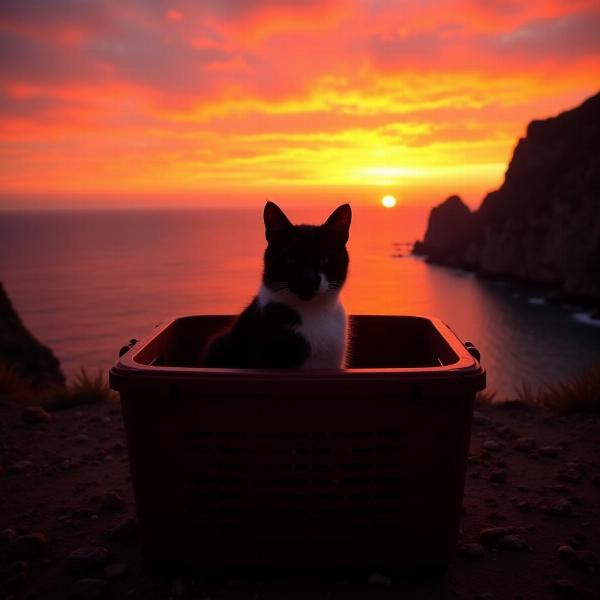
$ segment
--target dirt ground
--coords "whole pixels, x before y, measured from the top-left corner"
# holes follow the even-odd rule
[[[300,573],[269,577],[247,577],[233,573],[216,575],[206,571],[156,573],[143,561],[138,543],[123,424],[118,404],[97,404],[51,413],[51,422],[35,411],[23,415],[23,408],[0,405],[0,598],[14,599],[105,598],[165,599],[172,598],[227,599],[456,598],[505,599],[600,598],[600,418],[580,413],[558,419],[516,402],[504,406],[478,407],[475,412],[461,524],[460,547],[444,578],[410,580],[387,573],[333,573],[314,579]]]

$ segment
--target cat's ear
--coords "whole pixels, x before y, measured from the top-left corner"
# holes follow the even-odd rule
[[[352,214],[350,204],[345,204],[338,207],[330,216],[324,224],[323,227],[336,237],[341,243],[345,244],[348,240]]]
[[[288,232],[293,226],[292,224],[283,212],[275,203],[268,201],[265,206],[264,211],[264,216],[265,232],[266,238],[269,243],[275,242]]]

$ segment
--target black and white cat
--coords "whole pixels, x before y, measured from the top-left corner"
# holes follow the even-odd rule
[[[268,201],[263,211],[268,245],[265,252],[262,284],[257,295],[229,329],[211,341],[205,355],[205,367],[244,368],[342,368],[345,364],[347,340],[347,321],[345,312],[339,300],[339,293],[346,279],[349,259],[346,247],[352,215],[348,203],[338,207],[323,225],[293,225],[279,207]]]

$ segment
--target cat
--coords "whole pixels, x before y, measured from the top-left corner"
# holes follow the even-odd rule
[[[264,220],[267,245],[264,255],[264,267],[261,286],[258,293],[229,329],[210,341],[204,357],[204,366],[211,368],[301,368],[305,369],[344,368],[347,345],[347,317],[338,296],[347,276],[349,259],[346,247],[352,215],[349,203],[339,206],[322,225],[293,225],[281,209],[275,203],[268,201],[264,208]]]

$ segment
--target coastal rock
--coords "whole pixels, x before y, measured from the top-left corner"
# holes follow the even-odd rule
[[[489,276],[537,283],[556,288],[564,297],[600,300],[600,175],[600,92],[577,107],[552,118],[530,122],[526,136],[518,141],[501,187],[487,195],[477,211],[468,214],[453,203],[453,211],[449,210],[447,201],[432,210],[424,241],[415,245],[413,252],[427,255],[429,262],[460,268],[468,268]],[[451,232],[456,226],[458,233],[454,237]]]
[[[445,200],[442,204],[433,208],[430,214],[426,234],[423,242],[417,242],[413,249],[413,254],[424,254],[438,262],[443,262],[453,255],[453,248],[460,252],[474,231],[474,216],[458,195],[453,195]]]
[[[0,282],[0,363],[12,369],[34,387],[39,388],[64,385],[65,379],[58,360],[49,348],[39,342],[25,327],[7,295],[2,284]]]

